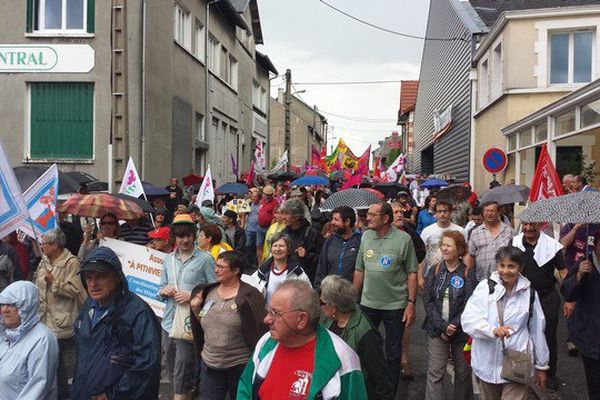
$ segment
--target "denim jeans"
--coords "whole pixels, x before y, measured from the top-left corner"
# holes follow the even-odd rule
[[[390,310],[380,310],[367,307],[361,305],[361,309],[377,329],[382,321],[383,322],[385,334],[385,341],[384,341],[386,360],[394,383],[396,389],[399,381],[399,375],[401,370],[402,340],[405,326],[403,321],[404,309]]]
[[[234,400],[237,395],[237,387],[242,373],[245,367],[245,364],[238,365],[227,369],[215,369],[210,367],[201,361],[201,380],[203,399],[208,400],[225,400],[227,395],[230,400]]]

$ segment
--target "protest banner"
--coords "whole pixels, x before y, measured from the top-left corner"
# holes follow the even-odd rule
[[[162,252],[142,246],[115,239],[105,238],[100,245],[111,248],[117,255],[122,263],[123,271],[129,286],[129,290],[139,296],[148,303],[156,315],[162,319],[165,307],[165,303],[157,299],[158,292],[160,288],[160,283],[162,268],[165,259],[168,255]]]

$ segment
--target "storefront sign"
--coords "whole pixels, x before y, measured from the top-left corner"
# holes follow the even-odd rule
[[[433,140],[435,141],[449,130],[452,124],[452,105],[451,105],[441,113],[437,110],[435,111],[434,116],[434,127]]]
[[[42,72],[51,73],[88,73],[94,66],[95,51],[88,45],[0,45],[0,73],[38,73]]]
[[[124,274],[127,280],[129,290],[139,296],[150,305],[156,315],[161,319],[164,313],[165,304],[157,299],[157,295],[160,288],[160,283],[162,268],[166,254],[162,252],[138,245],[118,240],[107,238],[102,243],[102,245],[111,248],[117,255],[121,262]]]

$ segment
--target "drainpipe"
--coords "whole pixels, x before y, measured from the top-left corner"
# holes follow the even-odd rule
[[[210,13],[210,5],[221,0],[211,0],[207,1],[205,9],[205,54],[204,58],[205,70],[205,113],[204,120],[205,126],[205,137],[210,139],[209,133],[212,118],[210,116],[210,89],[209,85],[210,81],[210,77],[208,56],[209,50],[208,48],[209,44],[209,39],[210,31],[209,27]],[[208,160],[208,151],[210,151],[210,146],[207,152],[207,164],[210,164],[210,160]]]
[[[475,118],[473,117],[477,109],[477,69],[471,69],[469,79],[470,77],[471,89],[471,107],[470,130],[470,139],[469,162],[469,182],[474,190],[478,190],[475,187],[475,142],[476,133],[475,126]]]
[[[141,99],[141,118],[140,147],[141,169],[141,179],[145,179],[145,156],[146,138],[145,134],[146,122],[146,114],[145,110],[146,102],[146,33],[146,22],[147,0],[143,0],[142,5],[142,41],[141,58],[142,62],[141,67],[141,84],[142,88]]]

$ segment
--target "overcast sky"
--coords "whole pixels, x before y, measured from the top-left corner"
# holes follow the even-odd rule
[[[259,0],[258,4],[265,45],[258,49],[269,55],[280,74],[284,74],[287,67],[292,69],[292,82],[400,80],[418,79],[423,44],[422,40],[409,39],[377,30],[349,19],[317,0]],[[375,147],[378,141],[389,135],[393,130],[397,130],[396,121],[399,102],[400,83],[372,85],[324,86],[295,85],[296,91],[307,90],[298,95],[310,105],[315,104],[327,118],[330,126],[334,126],[335,144],[341,136],[358,156],[371,144]],[[396,31],[419,35],[425,35],[429,0],[325,0],[330,4],[368,22]],[[282,78],[272,80],[272,96],[276,97],[277,87],[284,87]],[[352,117],[350,119],[334,116],[329,113]]]

